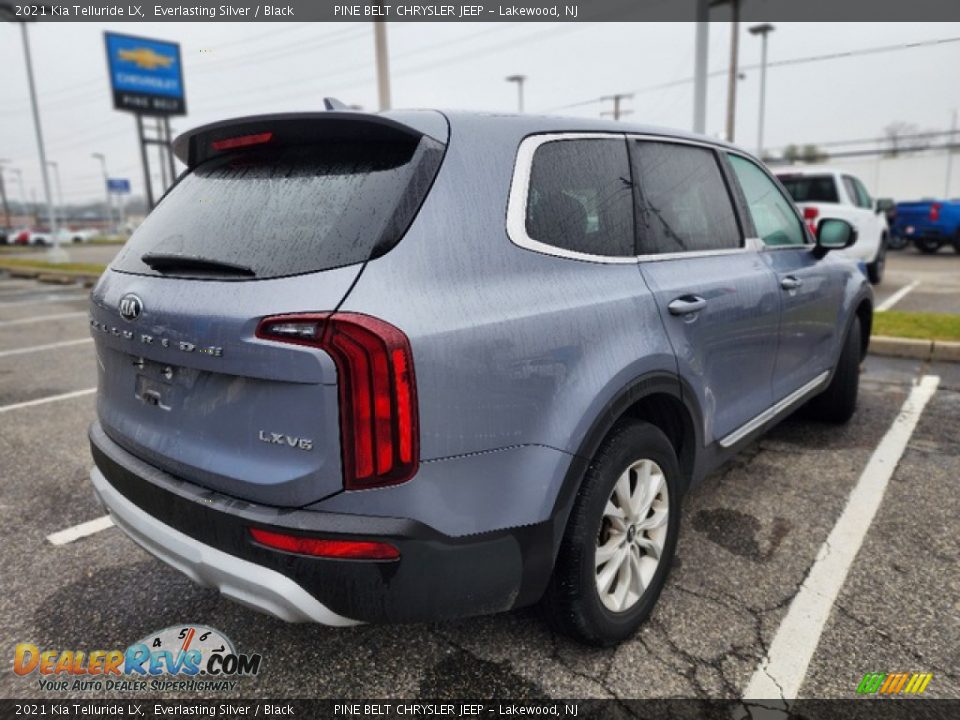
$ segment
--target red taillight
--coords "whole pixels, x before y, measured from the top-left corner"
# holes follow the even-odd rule
[[[213,150],[220,151],[245,147],[267,143],[272,139],[273,132],[264,132],[262,133],[245,135],[217,140],[212,142],[211,146]]]
[[[930,208],[929,217],[932,222],[936,222],[939,221],[941,207],[940,203],[932,203]]]
[[[391,560],[399,558],[400,554],[398,549],[389,543],[370,541],[336,540],[306,537],[250,527],[248,532],[257,543],[272,548],[303,555],[322,557],[348,559]]]
[[[807,206],[803,208],[803,217],[812,234],[816,237],[817,225],[816,221],[819,216],[819,208],[812,206]]]
[[[405,482],[417,472],[419,459],[418,409],[412,355],[408,339],[399,329],[379,319],[355,313],[285,315],[265,318],[259,324],[256,335],[260,338],[321,348],[332,356],[338,371],[342,456],[345,488],[359,489]]]

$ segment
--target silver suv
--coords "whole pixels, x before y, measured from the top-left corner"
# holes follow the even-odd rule
[[[176,139],[175,150],[188,169],[131,238],[92,293],[91,322],[99,360],[98,418],[91,428],[94,488],[120,527],[151,553],[237,601],[287,620],[330,624],[430,620],[503,611],[541,601],[558,628],[589,643],[608,644],[627,638],[651,612],[673,561],[683,494],[752,439],[801,406],[818,418],[843,423],[855,410],[859,365],[870,335],[873,295],[855,265],[827,252],[853,243],[855,230],[843,220],[823,220],[814,238],[780,184],[754,156],[714,140],[670,131],[595,120],[430,112],[333,112],[244,118],[201,127]]]

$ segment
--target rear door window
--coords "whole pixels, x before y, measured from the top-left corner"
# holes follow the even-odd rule
[[[536,149],[532,163],[525,219],[527,235],[533,240],[567,251],[597,256],[635,256],[631,173],[625,140],[608,138],[548,141]]]
[[[442,146],[424,137],[419,144],[342,141],[305,146],[287,146],[244,150],[208,160],[186,175],[146,218],[114,262],[114,269],[142,274],[159,274],[141,259],[145,255],[169,255],[203,259],[249,269],[256,280],[312,272],[363,262],[384,252],[397,242],[417,211],[442,158]],[[177,271],[162,274],[185,276]]]
[[[639,193],[638,232],[641,255],[652,254],[734,249],[742,245],[741,236],[733,205],[714,151],[708,148],[683,144],[638,140],[634,145],[637,157]]]
[[[779,180],[796,203],[838,203],[839,200],[836,183],[833,176],[829,175],[779,175]]]

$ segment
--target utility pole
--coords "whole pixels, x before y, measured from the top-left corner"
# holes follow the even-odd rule
[[[770,32],[774,31],[774,26],[768,23],[749,27],[749,32],[754,35],[760,35],[762,40],[761,74],[760,87],[758,131],[757,155],[762,161],[764,148],[765,94],[766,96],[766,81],[768,46],[768,36]]]
[[[391,101],[387,36],[386,23],[381,21],[375,21],[374,26],[376,65],[379,110],[383,111],[391,109]]]
[[[730,59],[728,82],[727,107],[726,140],[732,143],[735,138],[735,121],[738,75],[739,29],[740,9],[740,0],[731,0],[731,11],[732,15],[731,26]]]
[[[524,84],[526,79],[526,75],[512,75],[505,78],[506,81],[516,83],[518,94],[518,108],[517,112],[521,114],[524,112]]]
[[[629,99],[633,98],[633,93],[625,94],[621,93],[602,97],[600,101],[613,100],[613,108],[609,111],[602,111],[600,116],[611,116],[615,121],[619,121],[621,117],[632,113],[632,110],[626,109],[621,109],[621,101],[625,99]]]
[[[955,108],[952,115],[951,131],[947,145],[947,161],[945,185],[944,199],[949,199],[951,195],[951,190],[953,155],[956,149],[956,138],[958,119],[958,113]]]
[[[696,0],[696,27],[695,50],[694,80],[693,131],[697,133],[704,133],[706,128],[707,65],[708,57],[709,23],[709,0]]]

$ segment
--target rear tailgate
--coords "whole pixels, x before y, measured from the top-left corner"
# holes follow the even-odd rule
[[[916,201],[914,202],[901,202],[896,204],[896,211],[895,232],[904,237],[910,237],[934,234],[940,232],[936,222],[932,219],[931,212],[934,201]]]
[[[322,273],[322,281],[312,276],[248,283],[208,282],[107,273],[93,295],[91,321],[99,363],[98,416],[106,434],[135,455],[175,475],[227,494],[270,505],[299,506],[341,490],[341,479],[336,368],[328,355],[319,349],[266,342],[254,336],[259,316],[302,310],[308,296],[312,307],[334,309],[346,294],[362,267],[352,266]],[[124,320],[118,312],[122,299],[135,294],[143,309],[135,321]]]
[[[335,312],[359,277],[365,261],[383,254],[399,241],[418,210],[442,159],[444,143],[404,123],[356,112],[322,114],[249,118],[202,128],[176,141],[177,151],[190,169],[143,223],[102,278],[92,295],[91,324],[99,361],[98,416],[106,434],[130,452],[176,476],[238,498],[283,507],[303,506],[343,489],[337,366],[324,349],[257,338],[257,326],[265,316]]]

